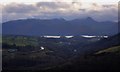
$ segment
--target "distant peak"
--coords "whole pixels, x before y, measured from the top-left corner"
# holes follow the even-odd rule
[[[88,18],[83,19],[83,21],[87,21],[92,22],[90,21],[95,22],[95,20],[91,17],[86,17]]]
[[[85,18],[88,20],[94,20],[90,17]]]
[[[95,20],[94,19],[90,17],[87,17],[85,18],[73,19],[76,20],[82,21],[85,22],[83,21],[92,22],[90,21],[95,22]]]
[[[52,20],[60,20],[65,21],[65,19],[63,18],[55,18]]]

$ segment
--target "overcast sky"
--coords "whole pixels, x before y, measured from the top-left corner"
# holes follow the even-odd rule
[[[106,0],[1,0],[0,8],[2,12],[1,11],[0,16],[2,16],[2,18],[3,22],[11,20],[22,19],[31,18],[44,19],[59,18],[63,18],[67,20],[75,19],[78,18],[82,18],[91,17],[96,20],[99,21],[117,21],[118,19],[118,0],[108,0],[110,1]]]

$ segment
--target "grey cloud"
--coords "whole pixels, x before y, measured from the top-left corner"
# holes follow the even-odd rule
[[[36,4],[36,6],[41,7],[42,7],[45,8],[43,7],[55,9],[62,8],[69,8],[71,6],[65,2],[40,2]]]
[[[79,9],[79,11],[87,12],[86,11],[86,9]]]
[[[104,5],[106,6],[100,6],[96,4],[92,4],[92,6],[102,7],[103,9],[99,11],[91,9],[85,9],[80,7],[77,12],[76,10],[75,10],[73,6],[76,4],[76,5],[78,4],[80,6],[84,5],[79,2],[75,2],[70,4],[71,3],[59,2],[40,2],[33,5],[19,4],[11,4],[4,6],[3,15],[3,21],[14,20],[14,19],[29,18],[33,18],[31,17],[38,18],[45,18],[43,19],[50,18],[48,19],[53,18],[64,18],[69,20],[71,19],[80,18],[89,17],[87,16],[91,17],[95,18],[93,19],[100,21],[98,20],[103,21],[108,20],[113,21],[117,19],[117,15],[116,13],[118,12],[117,8],[116,8],[112,6]],[[60,8],[65,9],[65,11],[63,10],[64,11],[59,10],[62,9]],[[106,8],[107,6],[107,10]]]
[[[99,7],[99,5],[95,3],[92,3],[92,6],[97,7]]]
[[[100,21],[114,21],[118,20],[118,10],[116,9],[104,9],[101,11],[92,11],[92,10],[88,12],[89,16],[93,17],[95,20]]]
[[[20,4],[16,4],[14,3],[12,4],[6,5],[3,10],[3,12],[12,13],[28,13],[32,11],[36,11],[37,9],[35,6],[31,5]]]
[[[115,7],[117,6],[115,5],[102,5],[102,7],[108,8]]]
[[[6,13],[4,14],[3,12],[2,17],[2,22],[10,21],[11,20],[23,19],[26,18],[24,19],[28,18],[32,17],[28,15],[29,14],[23,13],[16,13],[12,14],[10,13]]]

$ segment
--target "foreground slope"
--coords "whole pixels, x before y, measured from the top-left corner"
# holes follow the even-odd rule
[[[119,66],[120,68],[120,41],[119,43],[120,38],[120,34],[116,34],[118,35],[113,36],[106,40],[104,40],[104,39],[98,42],[94,43],[94,46],[92,43],[92,46],[88,46],[88,47],[92,47],[88,49],[90,50],[88,51],[87,52],[87,53],[83,55],[80,55],[73,60],[70,61],[63,65],[53,68],[53,70],[72,70],[87,71],[85,70],[90,71],[95,71],[93,70],[98,71],[120,71]],[[96,49],[97,50],[91,50],[92,48]],[[104,46],[105,44],[105,48]],[[98,44],[99,43],[101,44]],[[95,45],[96,44],[98,45]],[[94,47],[95,46],[97,47]],[[104,48],[101,48],[102,47]]]

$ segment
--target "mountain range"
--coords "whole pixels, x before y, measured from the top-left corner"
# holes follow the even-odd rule
[[[85,35],[83,34],[92,35],[113,35],[117,34],[118,30],[118,26],[117,22],[112,22],[108,21],[100,22],[96,21],[90,17],[84,19],[80,19],[68,20],[70,21],[61,18],[59,19],[46,19],[48,20],[40,19],[29,19],[15,20],[2,23],[2,31],[3,35],[28,35],[32,36],[49,35]]]

